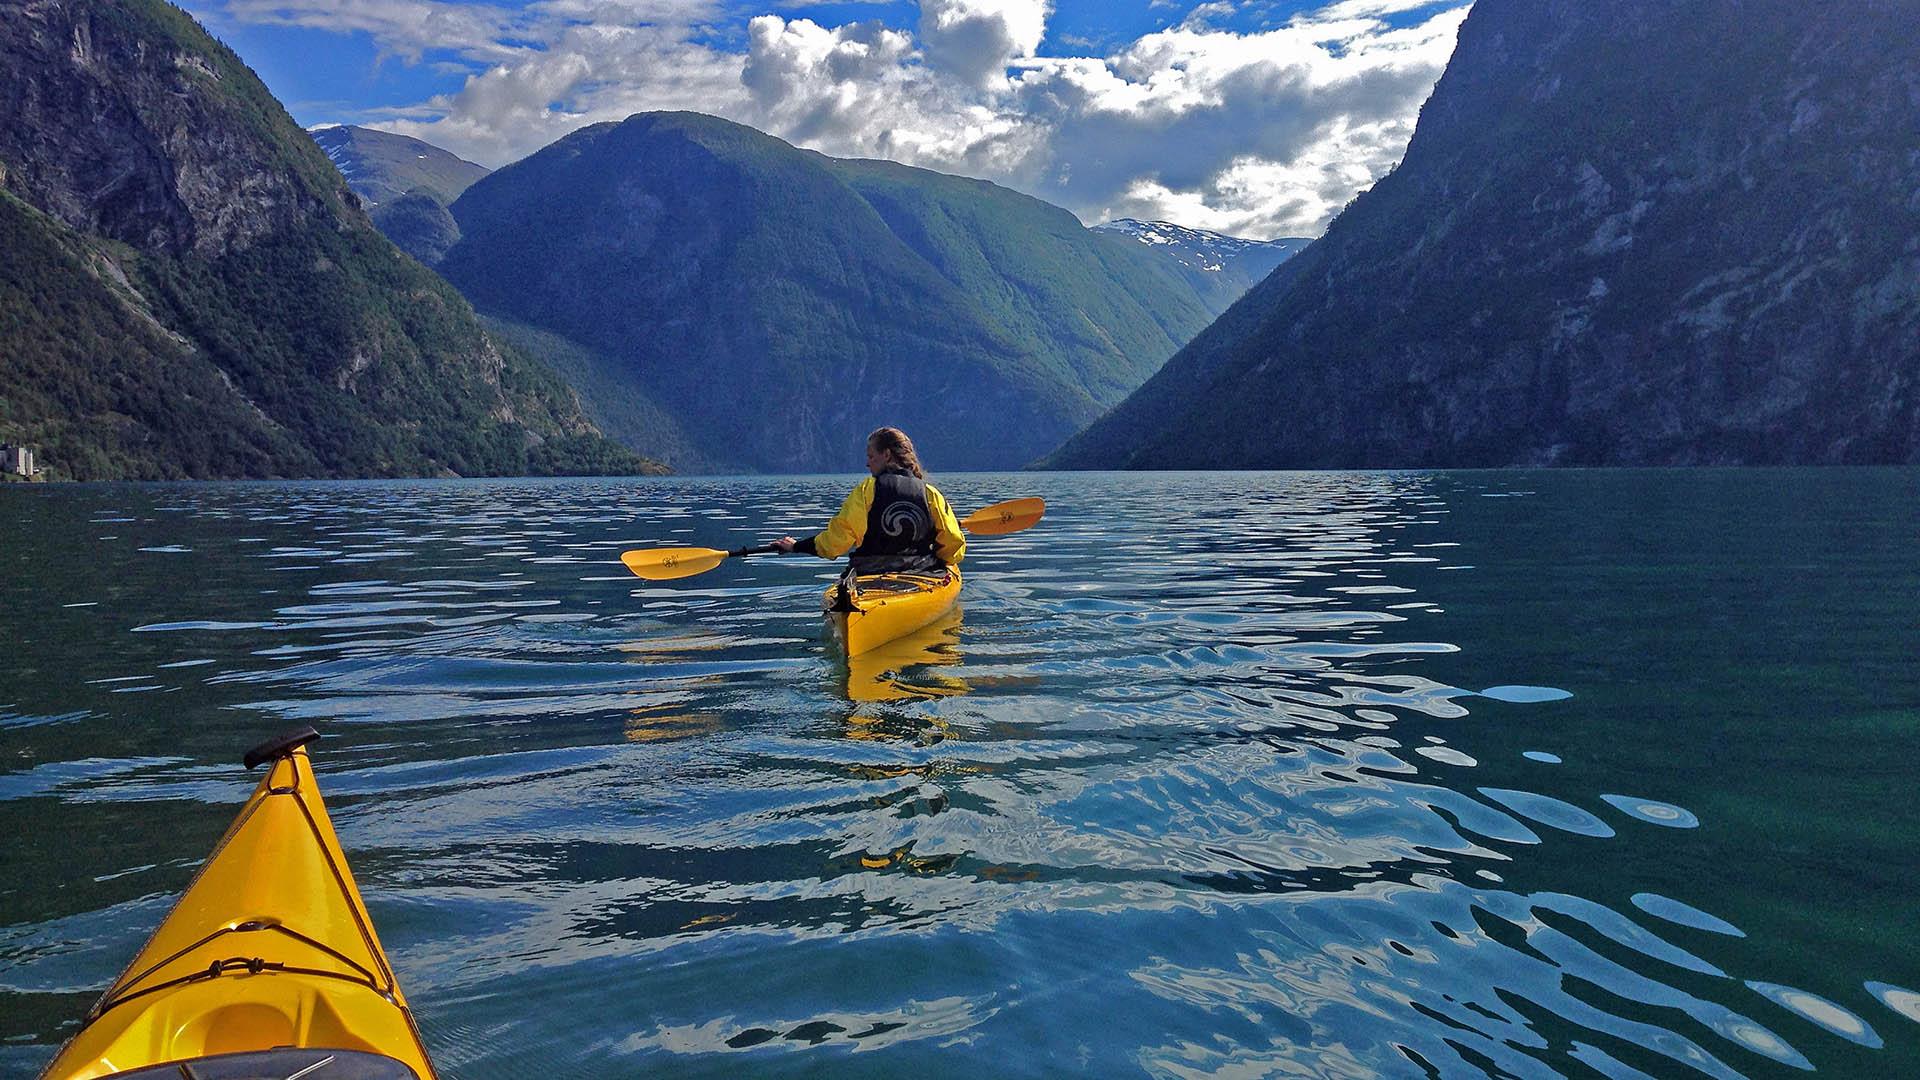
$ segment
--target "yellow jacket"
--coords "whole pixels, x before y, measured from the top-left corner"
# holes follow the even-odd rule
[[[858,546],[863,539],[874,498],[875,480],[871,475],[858,483],[825,529],[812,538],[812,551],[825,559],[837,558]],[[966,543],[955,515],[942,494],[931,483],[925,486],[926,501],[932,516],[935,530],[934,551],[940,560],[950,566],[958,565],[964,556]]]

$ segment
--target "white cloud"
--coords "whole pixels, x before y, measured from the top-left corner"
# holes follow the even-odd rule
[[[827,146],[844,153],[850,146],[849,134],[865,130],[876,113],[900,113],[905,62],[914,54],[911,36],[871,21],[829,29],[804,19],[787,22],[775,16],[761,16],[749,23],[749,50],[739,78],[751,97],[751,107],[742,111],[754,119],[747,121],[802,145]]]
[[[1363,18],[1374,18],[1451,5],[1448,0],[1342,0],[1325,8],[1308,14],[1307,19],[1314,21],[1339,21]]]
[[[918,25],[910,30],[869,21],[830,26],[806,18],[755,17],[746,27],[744,51],[728,51],[703,31],[725,26],[719,0],[542,0],[522,10],[424,0],[226,0],[229,17],[371,34],[386,52],[409,58],[454,56],[484,65],[459,92],[394,110],[377,126],[420,137],[485,164],[501,165],[583,125],[655,109],[690,109],[728,117],[828,154],[875,157],[991,179],[1066,206],[1091,222],[1114,216],[1154,217],[1251,236],[1316,235],[1347,200],[1397,164],[1424,99],[1446,63],[1466,9],[1458,0],[1342,0],[1269,30],[1242,33],[1211,24],[1226,6],[1188,2],[1186,19],[1104,56],[1039,57],[1051,6],[1046,0],[922,0]]]
[[[508,9],[493,6],[447,3],[436,0],[226,0],[219,13],[230,20],[252,24],[368,34],[387,53],[415,62],[431,51],[451,53],[472,60],[504,60],[524,51],[511,42],[532,36],[536,23]]]
[[[1009,63],[1035,54],[1044,36],[1046,20],[1052,5],[1044,0],[921,0],[919,31],[929,67],[949,73],[970,87],[984,88],[1004,80]]]
[[[435,52],[482,63],[512,60],[557,44],[569,30],[578,27],[666,26],[686,27],[718,19],[723,13],[721,0],[538,0],[519,9],[495,4],[452,2],[448,0],[224,0],[209,13],[236,22],[368,35],[385,54],[416,62]]]
[[[1301,24],[1245,35],[1188,24],[1144,37],[1108,60],[1037,63],[1018,83],[1025,116],[1050,128],[1043,161],[1021,178],[1031,191],[1094,216],[1149,216],[1247,234],[1316,235],[1348,199],[1393,167],[1403,152],[1419,108],[1449,57],[1464,9],[1454,9],[1405,30],[1390,30],[1373,21],[1345,27],[1329,40],[1327,24]]]
[[[911,35],[888,29],[875,21],[827,29],[809,20],[786,21],[771,15],[754,18],[749,25],[749,49],[740,79],[756,102],[771,112],[795,101],[794,87],[803,84],[828,84],[849,89],[886,84],[897,76],[902,63],[913,54]]]
[[[1312,235],[1316,231],[1299,223],[1328,221],[1358,192],[1395,164],[1411,133],[1411,124],[1397,120],[1354,127],[1341,123],[1292,160],[1281,164],[1251,155],[1235,158],[1193,187],[1171,188],[1160,180],[1143,177],[1134,180],[1101,208],[1099,216],[1165,220],[1230,233],[1260,232],[1244,226],[1249,221],[1288,223],[1268,234]]]
[[[681,24],[712,20],[721,16],[723,10],[717,0],[538,0],[527,7],[530,12],[600,25]]]
[[[429,141],[462,156],[494,167],[513,161],[586,124],[623,118],[641,110],[682,109],[730,115],[748,111],[748,94],[741,81],[742,59],[689,42],[685,30],[671,27],[580,25],[561,31],[551,45],[469,77],[460,92],[435,98],[370,125]]]
[[[1187,13],[1183,24],[1192,27],[1203,26],[1216,17],[1230,16],[1237,13],[1239,7],[1227,0],[1213,0],[1213,2],[1202,3]]]

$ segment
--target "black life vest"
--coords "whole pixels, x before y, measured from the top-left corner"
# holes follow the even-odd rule
[[[902,469],[888,468],[875,475],[873,500],[868,515],[865,533],[860,544],[850,553],[850,564],[861,574],[903,571],[940,570],[944,565],[935,553],[936,530],[926,495],[926,482]]]

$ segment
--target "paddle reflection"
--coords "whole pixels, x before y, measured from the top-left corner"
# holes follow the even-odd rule
[[[722,726],[721,717],[710,713],[674,713],[660,709],[643,707],[634,709],[624,723],[623,735],[626,741],[635,743],[668,741],[709,735],[719,731]]]
[[[957,607],[928,626],[845,661],[845,694],[853,702],[890,702],[931,699],[968,693],[971,688],[967,682],[945,670],[956,668],[963,662],[958,638],[963,613]]]

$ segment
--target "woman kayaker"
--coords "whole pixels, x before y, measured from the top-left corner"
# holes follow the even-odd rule
[[[832,559],[849,553],[852,572],[862,575],[895,572],[932,572],[957,566],[965,554],[965,540],[952,510],[939,490],[927,482],[910,438],[897,428],[881,427],[869,436],[866,443],[867,466],[872,476],[857,483],[825,530],[802,541],[786,535],[772,544],[782,552],[799,552]]]

